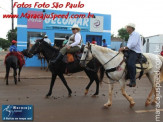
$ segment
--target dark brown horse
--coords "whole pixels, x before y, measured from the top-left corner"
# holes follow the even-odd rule
[[[20,81],[20,73],[22,69],[22,65],[21,67],[18,62],[19,62],[17,56],[13,55],[9,55],[6,59],[5,61],[6,69],[6,76],[5,74],[6,85],[8,85],[8,78],[9,76],[10,68],[13,68],[14,74],[13,72],[14,80],[15,84],[17,84],[17,69],[19,69],[18,76],[18,81]],[[33,56],[29,54],[27,49],[20,52],[20,53],[25,56],[27,57],[31,57]]]
[[[95,91],[94,95],[98,95],[99,91],[99,82],[102,81],[104,74],[104,70],[101,66],[97,60],[94,60],[90,61],[90,64],[88,64],[89,69],[85,68],[82,68],[79,63],[80,61],[81,60],[77,60],[73,63],[68,64],[63,61],[62,61],[55,65],[50,65],[49,68],[50,72],[51,70],[52,75],[50,87],[48,94],[47,93],[46,97],[51,96],[53,87],[57,76],[59,76],[59,77],[67,89],[68,91],[68,96],[71,96],[72,92],[67,83],[63,74],[65,74],[66,69],[68,69],[69,73],[76,73],[84,70],[88,77],[89,77],[90,81],[86,88],[86,90],[85,94],[87,94],[89,89],[89,88],[95,79],[96,85],[96,93]],[[42,53],[45,57],[47,61],[49,61],[54,57],[55,57],[59,54],[59,50],[58,50],[54,48],[50,45],[41,39],[40,40],[36,40],[36,42],[32,47],[29,52],[30,53],[32,53],[34,55],[40,53]],[[98,77],[97,72],[100,68],[100,77]],[[97,69],[95,70],[88,70],[90,69]]]

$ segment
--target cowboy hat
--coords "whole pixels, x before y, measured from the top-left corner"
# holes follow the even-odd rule
[[[125,28],[130,27],[135,28],[135,24],[134,23],[130,23],[126,25]]]
[[[44,37],[48,37],[46,34]]]
[[[71,29],[76,29],[81,30],[79,26],[76,24],[74,24]]]

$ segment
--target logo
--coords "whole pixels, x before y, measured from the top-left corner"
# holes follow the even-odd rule
[[[100,25],[100,20],[96,19],[95,19],[93,24],[95,28],[98,28]]]
[[[33,120],[33,105],[2,105],[2,120],[11,120],[15,121],[13,120],[18,121],[29,121]]]

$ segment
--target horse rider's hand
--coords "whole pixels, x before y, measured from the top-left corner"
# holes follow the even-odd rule
[[[71,47],[72,46],[67,46],[67,49],[70,49]]]
[[[124,47],[121,47],[119,50],[119,52],[122,52],[124,49]]]

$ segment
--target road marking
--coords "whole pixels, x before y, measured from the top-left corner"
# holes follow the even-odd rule
[[[152,109],[153,110],[140,110],[134,111],[137,113],[141,113],[152,112],[156,112],[156,109]],[[163,111],[163,109],[157,109],[159,111]]]

